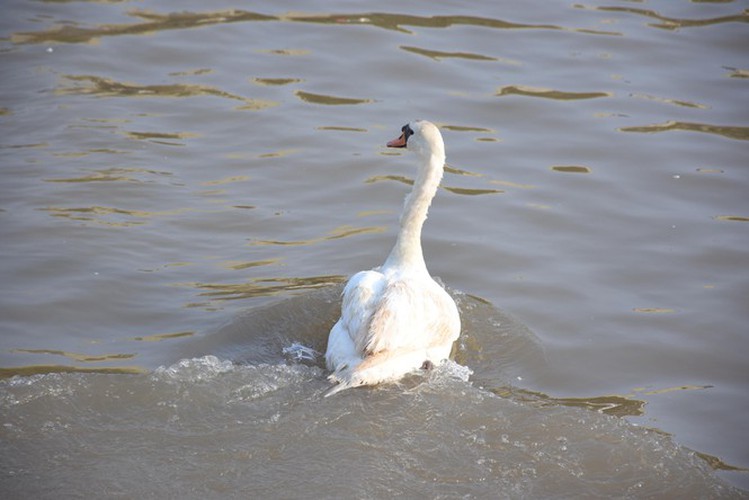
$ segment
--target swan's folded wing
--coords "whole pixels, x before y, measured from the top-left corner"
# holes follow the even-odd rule
[[[411,282],[397,281],[389,284],[382,293],[382,297],[374,311],[363,344],[363,352],[368,355],[386,351],[402,349],[426,349],[436,346],[451,345],[460,332],[460,321],[454,302],[438,284],[422,284],[418,286]]]
[[[429,328],[431,333],[430,342],[430,347],[443,347],[447,349],[447,356],[453,343],[460,335],[461,325],[460,315],[456,303],[448,293],[441,287],[435,283],[435,285],[430,293],[433,297],[429,309],[425,314],[429,319]]]
[[[359,272],[351,278],[344,289],[341,310],[341,319],[349,335],[356,346],[359,353],[364,352],[359,348],[366,337],[370,322],[376,307],[380,300],[386,281],[384,277],[380,272],[372,270]]]
[[[374,311],[365,336],[362,340],[362,351],[369,355],[398,349],[411,344],[420,344],[420,335],[423,305],[420,303],[424,300],[410,284],[404,281],[395,281],[386,286]]]

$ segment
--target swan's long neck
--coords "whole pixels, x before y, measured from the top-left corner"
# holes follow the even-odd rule
[[[400,220],[400,228],[396,242],[382,268],[389,269],[396,267],[400,269],[422,269],[426,272],[426,266],[423,255],[421,243],[421,234],[423,225],[427,217],[428,209],[436,193],[443,174],[445,157],[443,152],[435,152],[425,159],[420,167],[412,190],[406,198],[404,208]]]

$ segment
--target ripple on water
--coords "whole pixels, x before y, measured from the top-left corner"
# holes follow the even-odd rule
[[[149,220],[157,217],[172,216],[194,211],[190,208],[179,208],[161,211],[153,211],[131,210],[113,207],[97,206],[90,207],[49,207],[38,210],[47,211],[51,216],[65,218],[74,221],[96,224],[113,227],[126,227],[142,225],[146,224]]]
[[[606,97],[610,97],[614,94],[607,92],[584,92],[564,91],[552,89],[538,88],[516,85],[501,87],[495,95],[500,96],[516,95],[566,101],[571,100],[582,100]]]
[[[73,84],[56,89],[59,95],[91,95],[101,97],[158,98],[186,98],[200,96],[212,96],[227,99],[240,101],[244,104],[235,109],[257,111],[276,106],[278,102],[259,100],[245,97],[230,93],[211,86],[192,84],[175,83],[171,84],[143,85],[132,83],[126,83],[103,77],[91,75],[66,75],[65,79]]]
[[[697,132],[720,135],[731,139],[742,140],[749,140],[749,127],[735,126],[724,126],[690,122],[670,121],[664,123],[651,125],[626,127],[618,129],[623,132],[654,133],[669,131],[682,131]]]
[[[369,99],[364,99],[344,97],[312,93],[299,90],[295,92],[295,95],[303,101],[311,104],[330,105],[353,105],[370,103],[373,101]]]

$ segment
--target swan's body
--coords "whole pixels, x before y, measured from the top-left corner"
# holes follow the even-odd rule
[[[405,147],[417,153],[421,163],[412,191],[406,199],[396,243],[383,265],[373,270],[359,272],[350,279],[344,289],[340,318],[330,332],[326,354],[326,364],[331,373],[329,380],[339,383],[327,393],[327,396],[350,387],[398,380],[404,375],[425,365],[436,364],[448,358],[453,344],[460,332],[460,318],[456,304],[444,289],[431,278],[426,267],[421,246],[421,232],[429,206],[443,175],[445,156],[443,140],[437,127],[429,122],[419,120],[404,126],[401,138],[388,142],[388,147]]]

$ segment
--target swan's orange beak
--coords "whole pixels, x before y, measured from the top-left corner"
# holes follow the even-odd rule
[[[406,147],[406,138],[405,133],[402,133],[398,138],[387,142],[387,147],[398,148],[402,148]]]

